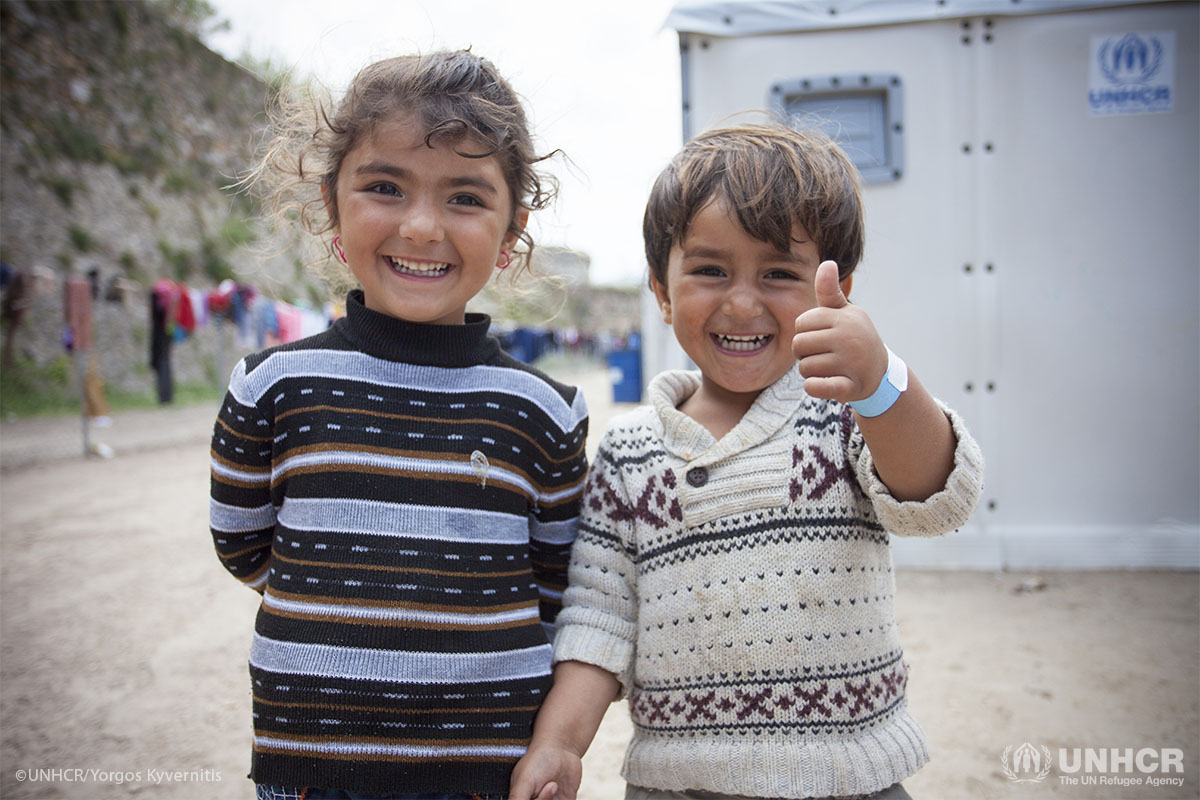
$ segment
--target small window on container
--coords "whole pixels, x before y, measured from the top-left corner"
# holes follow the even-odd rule
[[[771,87],[770,105],[798,127],[820,129],[836,140],[859,169],[866,184],[898,181],[903,173],[903,154],[902,83],[897,75],[851,74],[806,77],[778,83]]]

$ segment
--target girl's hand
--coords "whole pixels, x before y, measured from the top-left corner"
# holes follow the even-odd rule
[[[882,380],[888,365],[887,351],[869,316],[859,307],[849,303],[839,283],[837,264],[831,260],[819,264],[814,281],[817,306],[796,317],[792,351],[797,359],[805,390],[812,397],[848,402],[862,400],[872,395]]]

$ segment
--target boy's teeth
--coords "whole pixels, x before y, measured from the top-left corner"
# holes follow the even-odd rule
[[[449,267],[447,263],[413,262],[402,259],[386,256],[389,263],[396,271],[403,273],[419,275],[435,275],[444,273]]]
[[[720,344],[726,349],[738,351],[750,351],[761,347],[767,340],[770,337],[766,335],[750,336],[733,336],[718,334],[717,337]]]

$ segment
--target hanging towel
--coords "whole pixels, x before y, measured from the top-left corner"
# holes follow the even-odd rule
[[[64,316],[66,325],[70,331],[69,340],[73,348],[82,351],[90,350],[92,343],[92,291],[90,281],[85,278],[70,278],[65,281],[64,294]]]

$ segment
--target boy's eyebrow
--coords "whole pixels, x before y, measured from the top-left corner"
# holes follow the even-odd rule
[[[684,258],[711,259],[718,259],[726,256],[727,252],[716,247],[702,246],[696,246],[688,247],[684,246],[682,254]]]
[[[368,162],[358,166],[355,170],[355,174],[360,175],[385,174],[400,179],[408,179],[413,175],[412,170],[385,162]],[[499,195],[498,191],[491,181],[477,176],[462,175],[449,177],[445,182],[449,187],[472,187],[494,195]]]
[[[720,260],[729,256],[728,252],[718,247],[703,245],[697,245],[690,247],[682,247],[682,258],[688,259],[707,260],[705,259]],[[771,258],[763,259],[769,262],[792,263],[799,261],[803,262],[804,258],[798,259],[795,255],[772,249],[775,255]]]

